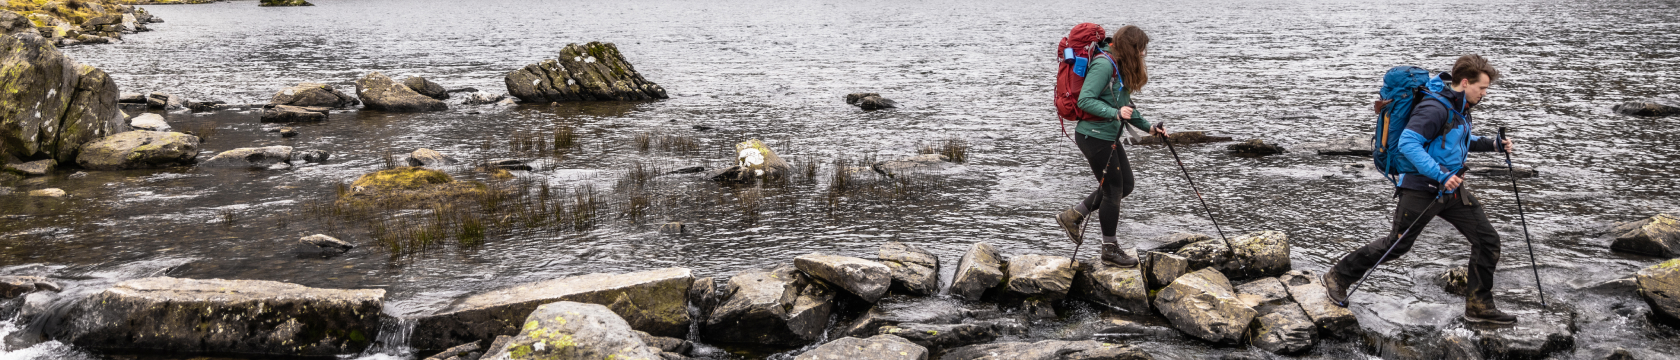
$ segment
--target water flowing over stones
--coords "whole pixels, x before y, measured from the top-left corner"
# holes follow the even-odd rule
[[[1158,294],[1154,301],[1155,307],[1181,331],[1209,342],[1233,344],[1241,341],[1251,320],[1256,316],[1256,311],[1244,304],[1236,296],[1231,285],[1224,275],[1212,269],[1202,269],[1180,277]]]
[[[971,300],[980,300],[990,290],[999,286],[1004,278],[1003,266],[1005,265],[1000,255],[994,246],[985,242],[977,242],[968,249],[959,261],[954,278],[947,290],[949,295]]]
[[[802,346],[818,339],[827,324],[838,289],[806,275],[790,263],[772,269],[748,271],[734,275],[723,292],[726,296],[705,321],[701,337],[709,341],[727,343],[744,343],[783,346]]]
[[[840,328],[837,336],[867,337],[878,333],[879,328],[909,323],[934,324],[957,324],[967,318],[982,317],[986,314],[999,312],[995,304],[977,305],[977,309],[956,300],[936,298],[921,298],[905,296],[893,296],[876,303],[866,312],[851,323]]]
[[[433,314],[419,319],[415,330],[410,336],[411,346],[420,349],[441,349],[465,342],[492,339],[499,335],[509,335],[520,331],[524,318],[540,305],[561,301],[569,301],[603,305],[629,323],[632,328],[660,336],[681,337],[686,335],[691,321],[686,308],[686,296],[693,279],[691,271],[683,268],[666,268],[657,270],[620,274],[593,274],[529,283],[466,297]]]
[[[847,337],[824,344],[816,348],[798,355],[794,360],[851,360],[868,359],[891,360],[927,360],[929,354],[928,349],[903,338],[892,335],[878,335],[867,338]]]
[[[906,292],[918,295],[935,295],[939,289],[939,259],[929,251],[915,245],[899,242],[889,242],[881,246],[878,252],[878,257],[880,261],[891,269],[892,285],[892,290]]]
[[[891,283],[891,270],[883,264],[858,258],[824,254],[806,254],[793,259],[797,268],[807,274],[834,284],[868,302],[876,302],[885,294]]]
[[[245,148],[238,148],[222,152],[199,164],[199,166],[210,167],[239,167],[267,169],[277,166],[289,167],[294,150],[291,146],[269,146],[267,147]]]
[[[36,291],[51,291],[56,292],[62,289],[60,286],[46,278],[34,276],[0,276],[0,299],[12,299]]]
[[[1608,234],[1616,237],[1609,247],[1613,250],[1654,256],[1671,257],[1680,257],[1680,216],[1668,214],[1659,214],[1649,218],[1620,224],[1609,229]]]
[[[273,105],[286,105],[302,107],[317,107],[342,108],[360,104],[359,100],[352,96],[342,93],[332,86],[318,83],[299,83],[299,84],[279,91],[272,97],[268,104]]]
[[[96,170],[109,170],[155,168],[191,164],[200,152],[199,148],[200,140],[195,136],[172,132],[130,131],[106,137],[83,145],[75,161],[80,167]]]
[[[538,306],[520,321],[516,321],[520,332],[499,350],[485,355],[487,359],[659,359],[660,351],[649,346],[633,333],[630,324],[603,305],[566,301],[562,301]]]
[[[647,80],[630,65],[613,43],[591,42],[583,45],[569,44],[561,50],[557,59],[543,61],[509,73],[504,80],[508,93],[524,102],[541,103],[581,101],[616,101],[662,99],[668,98],[662,87]]]
[[[73,163],[81,146],[99,138],[129,130],[116,105],[117,86],[106,73],[94,67],[80,64],[64,56],[48,41],[35,33],[24,32],[0,36],[0,67],[7,70],[0,74],[0,84],[6,84],[8,91],[0,92],[0,159],[8,156],[25,159],[51,158],[61,163]]]
[[[980,321],[960,324],[926,324],[908,323],[890,326],[885,326],[878,329],[879,333],[883,335],[895,335],[927,348],[936,350],[989,342],[996,340],[1001,333],[989,322]]]
[[[993,359],[1028,360],[1094,359],[1115,360],[1146,360],[1154,358],[1130,346],[1094,341],[1072,341],[1046,340],[1034,343],[1020,342],[1008,342],[974,345],[947,350],[940,358],[946,360],[970,360]]]
[[[356,94],[364,104],[364,109],[394,112],[418,112],[447,110],[447,106],[444,102],[419,94],[406,86],[393,80],[380,72],[373,72],[356,81]]]
[[[49,329],[55,339],[89,349],[170,351],[176,353],[234,353],[281,356],[330,356],[361,351],[370,345],[377,330],[385,291],[320,289],[279,282],[248,280],[201,280],[160,277],[124,281],[74,304]]]

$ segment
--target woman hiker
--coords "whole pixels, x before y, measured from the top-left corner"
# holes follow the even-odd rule
[[[1099,183],[1099,187],[1082,201],[1056,216],[1057,223],[1076,245],[1082,243],[1082,223],[1091,211],[1097,211],[1102,236],[1101,259],[1119,267],[1132,267],[1138,265],[1138,260],[1121,249],[1116,237],[1120,201],[1132,192],[1134,185],[1133,175],[1124,148],[1120,147],[1118,141],[1124,122],[1141,129],[1149,129],[1150,135],[1166,135],[1164,128],[1151,125],[1132,104],[1131,95],[1145,86],[1149,82],[1144,61],[1149,38],[1138,26],[1128,25],[1116,30],[1106,49],[1107,56],[1095,56],[1090,62],[1077,102],[1080,109],[1102,120],[1083,120],[1078,122],[1074,140],[1088,162]]]

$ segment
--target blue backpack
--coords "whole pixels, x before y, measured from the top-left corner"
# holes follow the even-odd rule
[[[1381,99],[1387,103],[1378,109],[1379,117],[1373,138],[1373,149],[1372,156],[1377,169],[1380,169],[1391,182],[1397,182],[1396,176],[1407,170],[1401,168],[1399,159],[1403,157],[1398,148],[1398,140],[1407,126],[1412,111],[1425,96],[1432,97],[1444,104],[1449,103],[1437,93],[1446,86],[1438,77],[1431,76],[1428,70],[1414,66],[1398,66],[1388,70],[1384,76],[1383,86],[1380,93]]]

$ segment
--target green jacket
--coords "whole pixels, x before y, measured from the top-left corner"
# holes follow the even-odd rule
[[[1077,106],[1088,114],[1107,119],[1116,119],[1120,108],[1131,103],[1130,94],[1121,90],[1123,84],[1114,76],[1115,67],[1106,57],[1092,57],[1086,77],[1078,99]],[[1076,127],[1076,133],[1104,140],[1115,141],[1121,130],[1121,121],[1080,121]],[[1134,109],[1132,117],[1128,122],[1146,132],[1151,125],[1143,116],[1140,110]]]

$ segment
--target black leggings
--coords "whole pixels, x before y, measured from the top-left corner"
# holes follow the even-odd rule
[[[1120,201],[1131,193],[1134,187],[1134,178],[1124,148],[1119,146],[1117,142],[1099,139],[1081,134],[1075,134],[1075,142],[1090,164],[1094,175],[1102,184],[1082,202],[1087,208],[1097,213],[1103,236],[1108,237],[1115,236],[1118,221]]]

